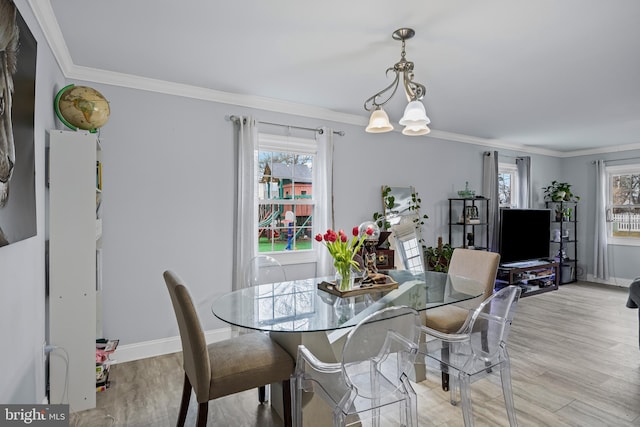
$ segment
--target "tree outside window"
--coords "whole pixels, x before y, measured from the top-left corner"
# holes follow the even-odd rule
[[[516,208],[518,197],[517,168],[515,164],[501,163],[499,164],[498,179],[498,191],[499,207],[505,207]]]
[[[631,165],[607,167],[607,171],[609,176],[609,208],[610,216],[608,219],[611,223],[611,236],[616,237],[636,239],[640,240],[640,164],[638,165]]]

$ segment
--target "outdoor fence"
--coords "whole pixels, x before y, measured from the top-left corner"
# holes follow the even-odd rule
[[[614,231],[623,232],[640,232],[640,214],[624,213],[618,213],[612,215],[613,219]]]

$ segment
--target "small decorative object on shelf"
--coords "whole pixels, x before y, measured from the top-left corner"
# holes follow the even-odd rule
[[[326,246],[334,260],[334,266],[336,270],[336,284],[339,290],[344,291],[351,289],[353,284],[352,268],[360,272],[360,265],[354,258],[361,248],[367,236],[372,236],[375,231],[373,227],[368,227],[360,234],[360,228],[357,226],[352,229],[353,236],[350,242],[344,230],[335,231],[330,228],[324,235],[320,234],[315,235],[315,240],[322,243]]]
[[[465,215],[464,222],[468,223],[469,224],[480,224],[478,207],[474,205],[472,206],[466,206],[465,209]]]
[[[475,196],[475,191],[469,189],[469,184],[467,180],[465,183],[465,190],[461,190],[457,192],[459,197],[462,198],[474,198]]]
[[[54,101],[54,111],[62,123],[70,129],[75,131],[79,129],[87,130],[93,133],[106,124],[110,115],[110,108],[109,103],[101,93],[91,87],[81,86],[76,86],[72,84],[61,89],[57,94]]]

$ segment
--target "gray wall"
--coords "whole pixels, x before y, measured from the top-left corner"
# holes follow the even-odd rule
[[[335,162],[335,183],[336,225],[343,228],[358,224],[381,209],[380,187],[384,184],[395,186],[414,185],[422,199],[422,210],[430,216],[423,230],[426,243],[431,246],[439,235],[447,238],[447,198],[452,197],[469,181],[471,188],[481,193],[482,153],[491,147],[440,140],[430,137],[409,138],[396,133],[369,136],[360,126],[324,122],[299,117],[88,82],[65,81],[24,0],[15,0],[39,44],[36,120],[36,154],[38,233],[36,237],[0,249],[3,295],[0,299],[0,342],[9,343],[0,354],[0,402],[41,402],[44,396],[44,365],[41,360],[41,350],[45,335],[46,322],[44,250],[45,216],[44,174],[45,130],[57,126],[51,106],[57,89],[68,83],[87,84],[101,91],[110,100],[112,111],[110,122],[101,130],[103,169],[103,320],[105,336],[120,339],[121,346],[178,336],[178,331],[161,274],[166,269],[174,269],[190,284],[206,330],[226,327],[212,317],[207,306],[212,298],[231,289],[234,205],[234,164],[233,125],[224,118],[228,114],[252,114],[259,120],[314,127],[327,125],[346,132],[345,137],[336,137]],[[555,178],[574,182],[576,192],[582,196],[581,212],[592,210],[590,204],[592,182],[590,158],[562,159],[532,154],[532,185],[535,190],[534,205],[543,206],[541,188]],[[580,258],[588,271],[589,215],[582,218]],[[633,278],[637,273],[622,270],[616,259],[616,272],[619,277]],[[304,266],[292,270],[299,276],[313,274],[312,267]],[[630,260],[634,252],[616,249],[616,256]],[[499,150],[502,156],[526,154],[508,150]]]
[[[37,212],[37,236],[0,248],[0,271],[2,275],[0,282],[0,342],[2,346],[0,353],[0,403],[42,402],[45,396],[44,362],[42,356],[42,347],[45,340],[46,315],[45,292],[45,147],[46,130],[54,126],[53,100],[56,87],[64,83],[64,79],[38,26],[26,0],[14,0],[15,3],[38,43],[35,125],[36,206]]]
[[[580,260],[579,267],[584,274],[593,274],[593,257],[595,210],[595,168],[592,161],[599,159],[610,160],[617,160],[631,158],[635,158],[634,163],[640,162],[640,150],[633,150],[629,151],[616,152],[597,155],[583,156],[563,159],[560,175],[563,181],[572,183],[576,194],[581,196],[579,207],[578,240],[579,238],[578,255]],[[620,279],[630,280],[640,275],[638,264],[640,257],[640,246],[609,245],[609,262],[611,283],[619,285]],[[619,165],[629,163],[628,162],[611,162],[612,165]]]
[[[226,115],[252,114],[259,120],[311,127],[326,125],[345,131],[347,135],[335,138],[335,218],[337,227],[348,228],[370,218],[372,213],[381,209],[380,187],[384,184],[395,186],[414,185],[422,199],[422,210],[430,216],[423,229],[426,244],[433,245],[439,236],[447,237],[447,198],[452,197],[469,181],[471,187],[481,192],[482,154],[488,147],[426,137],[412,138],[395,133],[376,135],[365,134],[363,127],[324,122],[262,111],[87,82],[109,98],[112,111],[110,121],[101,131],[103,167],[103,278],[104,336],[119,338],[122,345],[177,336],[178,332],[161,275],[164,269],[173,269],[189,283],[205,329],[215,329],[227,326],[210,315],[209,302],[215,296],[231,290],[234,205],[234,165],[233,124],[225,119]],[[533,187],[542,187],[559,169],[561,160],[533,155]],[[313,270],[301,268],[294,275],[313,275]]]

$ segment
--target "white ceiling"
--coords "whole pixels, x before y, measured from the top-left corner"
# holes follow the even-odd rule
[[[266,1],[144,0],[29,0],[67,77],[140,87],[198,97],[203,93],[226,102],[247,105],[365,125],[369,115],[363,108],[364,100],[390,83],[384,71],[400,59],[401,43],[392,39],[391,32],[402,27],[414,28],[416,36],[407,42],[407,59],[415,62],[415,80],[428,86],[424,102],[436,136],[492,142],[512,147],[555,152],[562,155],[640,148],[640,0],[410,0],[392,1],[338,0],[311,1],[279,0]],[[405,102],[399,92],[386,109],[392,121],[398,121]]]

